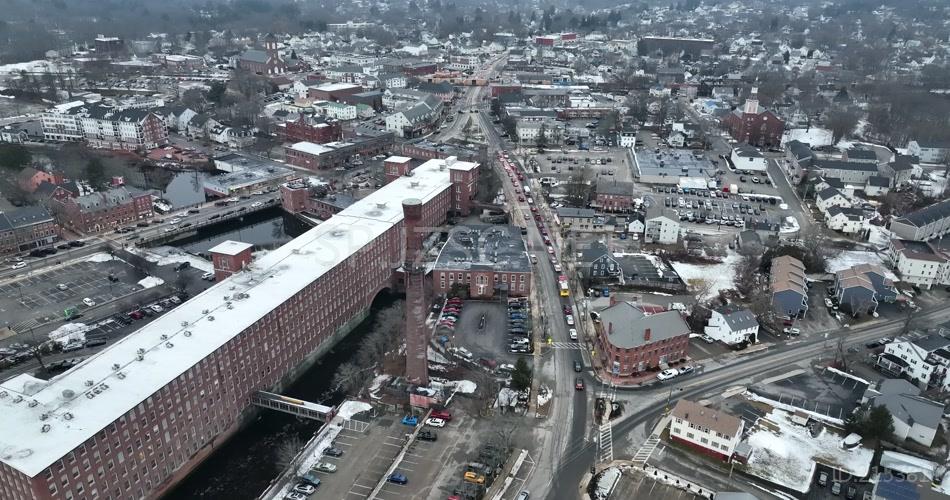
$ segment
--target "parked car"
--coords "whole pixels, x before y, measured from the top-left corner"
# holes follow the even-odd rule
[[[96,303],[95,301],[87,297],[82,299],[83,304],[84,304],[89,307],[93,307],[97,304]]]
[[[431,442],[437,441],[437,434],[433,431],[425,430],[419,432],[417,436],[418,439],[424,441],[433,441]]]
[[[689,373],[694,371],[694,367],[692,366],[686,365],[688,366],[683,366],[679,368],[679,374],[681,375]]]
[[[308,496],[315,492],[317,488],[313,484],[301,482],[296,485],[293,490],[294,492],[302,494]]]
[[[331,473],[336,472],[337,468],[335,464],[330,463],[326,462],[319,462],[313,466],[311,470],[318,470],[316,471]]]
[[[425,425],[438,428],[442,428],[446,425],[446,421],[440,418],[429,418],[425,421]]]
[[[715,343],[715,339],[714,339],[710,336],[706,334],[702,334],[700,338],[705,342],[709,344]]]
[[[327,448],[324,452],[325,455],[333,457],[341,457],[343,454],[343,450],[340,449],[335,447],[329,447],[331,448]]]
[[[571,340],[578,340],[578,337],[577,330],[573,328],[569,329],[569,336]]]
[[[408,483],[408,479],[406,475],[398,472],[394,472],[387,477],[387,481],[397,484],[404,485]]]
[[[412,426],[416,426],[418,423],[418,417],[414,415],[407,415],[402,418],[401,423],[405,425]]]
[[[432,417],[441,419],[447,421],[452,421],[452,413],[447,410],[433,410],[430,415]]]
[[[783,329],[784,333],[790,336],[796,336],[800,335],[800,329],[798,328],[793,328],[787,327]]]
[[[669,380],[679,375],[678,370],[672,369],[664,370],[657,374],[657,379],[661,381]]]
[[[56,287],[57,289],[63,291],[68,290],[68,286],[65,284],[59,283],[61,284],[57,284]]]
[[[12,270],[16,270],[21,269],[27,267],[27,262],[23,261],[13,264],[11,267]]]

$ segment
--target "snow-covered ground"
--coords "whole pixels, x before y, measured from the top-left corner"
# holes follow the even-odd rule
[[[792,129],[787,131],[784,136],[782,141],[783,145],[793,140],[797,140],[801,142],[807,143],[813,148],[824,146],[829,146],[833,144],[833,135],[830,130],[813,127],[809,129]]]
[[[119,260],[109,254],[104,252],[100,252],[92,255],[85,259],[85,261],[98,263],[111,261],[112,260]]]
[[[845,251],[836,249],[827,262],[826,270],[830,273],[834,273],[841,270],[850,268],[859,264],[866,263],[880,266],[885,273],[886,277],[897,282],[897,278],[883,261],[882,257],[876,253],[861,250]]]
[[[152,276],[148,276],[138,282],[138,285],[146,289],[150,288],[164,284],[164,280],[160,278]]]
[[[209,261],[203,259],[199,257],[186,253],[174,247],[166,246],[162,246],[148,249],[144,249],[135,247],[127,248],[130,252],[144,257],[147,261],[155,263],[160,266],[188,262],[191,266],[204,272],[213,272],[213,264]]]
[[[368,403],[362,402],[361,401],[347,400],[338,409],[337,415],[345,419],[350,419],[358,413],[365,412],[372,410],[372,406]]]
[[[675,262],[671,260],[670,264],[684,282],[689,284],[691,280],[705,280],[710,283],[709,291],[702,297],[697,297],[703,301],[717,296],[720,291],[734,288],[735,267],[741,257],[738,254],[730,252],[727,256],[721,263],[708,265]]]
[[[791,414],[783,410],[775,409],[758,421],[747,437],[747,442],[753,449],[752,456],[747,465],[747,472],[767,480],[803,493],[808,492],[811,486],[816,461],[853,475],[863,477],[867,475],[874,451],[860,446],[850,449],[843,448],[841,443],[845,437],[824,427],[816,438],[812,438],[807,428],[793,423],[790,419]]]
[[[870,234],[868,243],[874,247],[880,249],[888,247],[890,240],[895,236],[889,230],[881,226],[869,225]]]
[[[61,345],[65,345],[71,342],[80,342],[85,341],[85,333],[91,329],[91,327],[83,323],[69,323],[61,326],[48,334],[48,337],[52,340]]]

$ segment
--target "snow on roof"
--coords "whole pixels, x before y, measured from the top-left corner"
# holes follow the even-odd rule
[[[383,161],[386,162],[403,163],[411,161],[411,158],[402,156],[390,156]]]
[[[253,247],[253,245],[248,243],[231,240],[227,240],[207,250],[210,253],[216,253],[233,256],[237,255],[246,250]]]
[[[446,160],[430,160],[413,170],[413,175],[399,178],[323,223],[252,263],[247,269],[224,280],[61,375],[46,382],[25,373],[0,383],[0,429],[17,429],[0,435],[0,461],[31,477],[36,475],[215,351],[301,290],[402,221],[402,200],[415,197],[425,203],[451,186]]]
[[[327,147],[323,145],[305,141],[292,144],[291,149],[318,156],[334,150],[335,148]]]
[[[318,86],[316,89],[322,91],[330,92],[342,90],[352,89],[357,87],[357,85],[345,83],[330,83]]]

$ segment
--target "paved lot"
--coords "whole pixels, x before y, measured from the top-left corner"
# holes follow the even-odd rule
[[[350,499],[355,500],[367,497],[399,452],[401,446],[405,441],[405,435],[409,428],[402,425],[396,416],[379,418],[371,424],[366,433],[345,430],[340,433],[334,442],[336,446],[344,451],[344,455],[337,458],[326,456],[320,460],[335,464],[338,469],[335,473],[318,472],[322,483],[316,494],[311,498],[338,499]]]
[[[625,150],[618,148],[604,148],[604,151],[550,150],[535,157],[539,165],[541,172],[535,176],[548,177],[553,177],[561,181],[565,181],[585,167],[589,167],[594,181],[598,179],[622,181],[631,181],[631,172]],[[599,163],[603,160],[603,164]]]
[[[622,475],[613,492],[610,498],[627,499],[646,499],[650,498],[675,499],[679,500],[699,498],[699,496],[665,484],[648,477],[642,473],[631,474],[627,473]]]
[[[865,384],[832,372],[827,371],[819,374],[807,372],[790,377],[767,384],[758,384],[749,388],[754,392],[765,397],[787,404],[840,419],[845,419],[855,407],[867,388]]]
[[[0,315],[5,323],[12,327],[33,321],[39,324],[63,317],[63,311],[68,307],[78,307],[81,312],[89,307],[83,304],[83,298],[91,298],[97,305],[102,304],[141,289],[137,282],[139,278],[132,273],[132,268],[122,261],[115,260],[107,262],[79,262],[28,277],[12,282],[0,285]],[[119,280],[114,282],[107,279],[111,273]],[[58,284],[66,285],[66,290],[59,290]]]
[[[747,226],[756,221],[774,223],[780,223],[788,215],[795,215],[789,210],[781,210],[780,205],[783,201],[777,197],[761,194],[744,194],[726,193],[716,190],[715,195],[709,190],[693,191],[686,193],[673,187],[654,187],[650,188],[645,185],[638,185],[651,190],[640,193],[649,196],[659,205],[677,210],[686,228],[736,229],[731,225],[737,220],[743,220]],[[689,213],[700,219],[714,219],[715,223],[688,222]],[[776,199],[776,204],[772,204],[769,199]]]
[[[480,358],[495,360],[498,364],[509,363],[514,363],[518,355],[508,352],[509,338],[507,333],[508,315],[506,306],[497,302],[466,301],[456,325],[454,342],[472,352],[474,361]],[[478,328],[483,314],[485,318],[485,328]]]

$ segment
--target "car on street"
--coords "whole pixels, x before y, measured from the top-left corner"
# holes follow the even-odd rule
[[[583,371],[583,365],[581,361],[579,360],[575,360],[573,364],[575,372],[579,372]]]
[[[694,371],[694,367],[692,366],[686,365],[688,366],[683,366],[679,368],[679,374],[681,375],[689,373]]]
[[[562,308],[563,312],[565,315],[569,315],[573,312],[570,306],[568,305],[563,305]]]
[[[783,329],[784,333],[790,336],[798,336],[800,333],[800,328],[795,328],[787,327]]]
[[[387,481],[393,483],[403,485],[407,484],[408,480],[407,476],[399,472],[394,472],[387,477]]]
[[[669,380],[678,376],[679,375],[679,371],[675,369],[666,369],[657,374],[657,379],[661,381]]]
[[[582,391],[585,389],[584,381],[580,378],[576,378],[575,381],[575,390]]]
[[[577,340],[578,338],[577,330],[573,328],[569,329],[569,336],[571,340]]]
[[[715,339],[714,339],[710,336],[706,334],[702,334],[700,338],[705,342],[709,344],[715,343]]]
[[[94,307],[96,304],[96,302],[90,298],[86,297],[88,298],[83,298],[82,301],[86,306],[90,307]]]
[[[23,261],[15,263],[11,267],[11,269],[14,270],[21,269],[27,267],[27,262]]]
[[[575,324],[573,315],[566,315],[565,318],[566,322],[568,326],[574,326],[574,324]]]
[[[319,462],[313,466],[312,469],[317,471],[331,473],[336,472],[337,466],[334,464],[326,462]]]
[[[263,206],[264,205],[263,202],[259,202],[259,201],[251,204],[251,208],[258,208]]]

